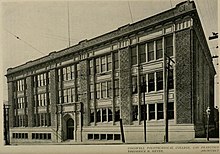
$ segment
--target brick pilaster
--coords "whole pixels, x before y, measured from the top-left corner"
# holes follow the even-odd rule
[[[190,29],[182,31],[176,33],[176,43],[175,41],[176,47],[176,86],[176,115],[176,119],[178,124],[185,123],[192,123],[192,92],[191,94],[192,88],[192,66],[190,42]]]
[[[88,91],[89,93],[88,86],[89,86],[88,81],[88,65],[87,61],[83,61],[79,63],[80,67],[80,73],[79,82],[80,86],[79,84],[80,90],[81,100],[78,100],[83,103],[83,125],[87,126],[89,123],[89,108],[88,103],[89,105],[89,95]]]
[[[131,124],[131,84],[131,68],[130,57],[128,48],[123,48],[119,53],[119,58],[120,60],[119,67],[120,65],[119,81],[120,94],[121,110],[121,116],[123,123],[123,124],[127,125]]]
[[[34,122],[34,105],[35,101],[34,103],[33,86],[33,81],[31,76],[30,76],[26,78],[26,84],[27,88],[26,92],[28,99],[27,97],[28,107],[28,127],[33,127],[35,125]]]
[[[50,85],[51,101],[51,126],[54,127],[57,125],[56,118],[56,105],[58,101],[57,92],[57,74],[55,69],[51,69],[53,70],[50,70],[50,83],[49,87]]]

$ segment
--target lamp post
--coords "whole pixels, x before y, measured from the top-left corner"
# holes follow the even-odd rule
[[[4,122],[4,135],[5,145],[9,145],[10,144],[9,129],[9,110],[8,112],[9,108],[10,105],[8,105],[4,104],[3,107]]]
[[[206,110],[207,118],[207,129],[206,136],[208,142],[209,140],[209,120],[210,112],[211,110],[209,106],[208,106]]]

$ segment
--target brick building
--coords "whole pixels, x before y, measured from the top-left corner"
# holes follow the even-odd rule
[[[11,143],[51,143],[71,141],[79,143],[98,142],[121,143],[121,136],[119,119],[122,119],[126,143],[144,143],[143,126],[144,114],[146,115],[147,131],[147,143],[164,142],[165,127],[164,116],[165,85],[165,58],[164,53],[173,59],[172,68],[169,78],[169,99],[168,108],[169,130],[169,141],[175,141],[188,140],[205,135],[206,116],[205,111],[209,105],[213,111],[214,101],[214,75],[216,74],[209,49],[194,2],[182,2],[171,9],[132,24],[128,24],[108,33],[89,40],[84,40],[75,45],[57,52],[53,52],[46,56],[7,70],[8,92],[8,100],[10,105],[10,137]],[[144,77],[147,86],[145,96],[147,110],[145,114],[143,100],[140,86]],[[212,111],[210,123],[213,124],[213,114]]]

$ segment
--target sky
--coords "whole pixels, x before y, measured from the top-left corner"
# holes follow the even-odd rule
[[[69,4],[70,33],[71,45],[77,44],[79,41],[92,38],[103,34],[109,32],[129,23],[135,22],[164,11],[173,7],[178,3],[182,2],[184,0],[155,0],[129,1],[68,1],[70,2],[62,1],[38,1],[5,1],[1,2],[1,44],[1,49],[0,47],[2,73],[1,80],[3,91],[3,100],[7,100],[7,81],[5,76],[7,68],[14,67],[19,65],[46,55],[53,51],[58,51],[67,47],[68,47],[68,6]],[[198,12],[205,32],[206,38],[212,34],[212,32],[218,32],[218,9],[217,0],[195,0]],[[220,55],[216,48],[218,41],[214,40],[211,41],[207,40],[212,55]],[[218,59],[213,60],[217,72],[219,72]],[[215,102],[219,102],[219,98],[215,97]],[[219,87],[217,79],[214,84]],[[215,93],[219,93],[218,87]],[[217,74],[215,79],[219,78]],[[17,39],[18,36],[21,40]],[[129,9],[129,4],[130,6],[130,12]],[[219,106],[218,103],[215,104]]]

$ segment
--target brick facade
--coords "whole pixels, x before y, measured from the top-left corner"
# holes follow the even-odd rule
[[[192,73],[192,67],[191,54],[190,41],[191,39],[190,30],[185,30],[176,33],[176,43],[175,41],[176,47],[176,86],[176,114],[177,124],[186,123],[192,123],[192,93],[191,95],[192,87],[192,77],[191,79]]]

